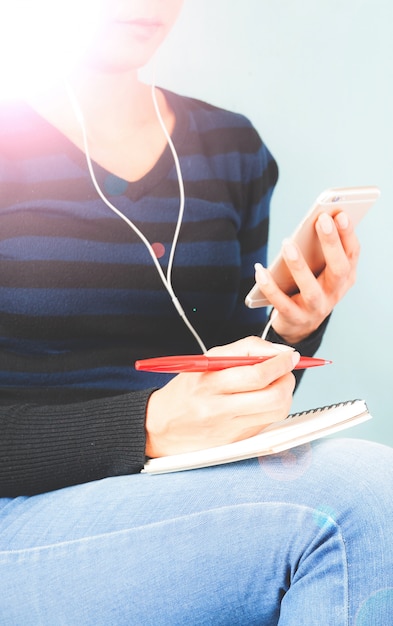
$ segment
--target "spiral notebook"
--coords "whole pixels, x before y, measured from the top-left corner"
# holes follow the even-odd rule
[[[228,463],[244,459],[273,454],[286,450],[361,423],[371,418],[366,401],[357,399],[314,409],[292,414],[282,421],[268,426],[260,434],[241,441],[221,446],[191,452],[151,459],[145,465],[143,472],[153,474],[181,471]]]

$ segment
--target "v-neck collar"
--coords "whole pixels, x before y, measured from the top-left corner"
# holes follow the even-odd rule
[[[18,130],[23,133],[23,129],[30,133],[28,140],[30,151],[35,142],[40,142],[40,153],[44,145],[49,148],[56,145],[56,151],[61,151],[81,169],[88,171],[86,156],[84,152],[59,130],[37,112],[27,103],[17,103],[18,113],[23,121],[18,126]],[[137,201],[150,191],[166,177],[174,165],[173,155],[168,144],[159,158],[150,171],[137,181],[132,182],[124,181],[126,190],[124,194],[133,201]],[[171,137],[176,150],[180,151],[186,136],[189,126],[189,121],[186,108],[182,97],[170,91],[162,89],[163,92],[175,114],[175,125]],[[109,176],[120,178],[96,162],[92,159],[93,169],[98,181],[103,181]],[[31,120],[27,123],[26,117]]]

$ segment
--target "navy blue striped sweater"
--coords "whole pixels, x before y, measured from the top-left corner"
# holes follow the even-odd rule
[[[136,359],[166,354],[196,353],[201,349],[178,316],[147,251],[133,231],[101,201],[91,182],[84,154],[23,102],[0,107],[0,454],[0,494],[31,493],[106,476],[139,471],[144,459],[144,427],[145,405],[152,388],[165,384],[167,376],[136,372],[132,366]],[[247,119],[196,100],[165,92],[177,117],[173,140],[179,155],[185,186],[186,206],[173,268],[173,288],[191,321],[208,347],[260,332],[265,322],[265,310],[248,310],[243,301],[253,282],[255,260],[266,261],[270,197],[277,179],[277,164]],[[168,148],[151,171],[137,183],[127,183],[95,164],[96,177],[106,196],[149,238],[165,271],[179,208],[179,188],[172,156]]]

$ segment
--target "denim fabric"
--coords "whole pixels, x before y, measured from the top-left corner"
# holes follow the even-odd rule
[[[393,618],[393,450],[383,445],[348,439],[332,439],[309,444],[278,455],[211,468],[158,476],[142,474],[108,479],[32,497],[0,500],[0,624],[6,626],[177,626],[194,625],[237,626],[242,625],[279,626],[392,626]]]

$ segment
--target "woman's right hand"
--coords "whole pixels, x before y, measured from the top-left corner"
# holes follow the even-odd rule
[[[176,376],[166,385],[152,394],[148,403],[146,421],[146,456],[157,457],[222,445],[247,438],[256,434],[270,423],[284,419],[289,414],[295,382],[292,371],[301,356],[288,347],[280,346],[265,341],[257,337],[249,337],[233,343],[212,349],[206,354],[220,356],[239,355],[275,355],[270,359],[257,365],[236,367],[214,372],[192,373],[183,373]]]

